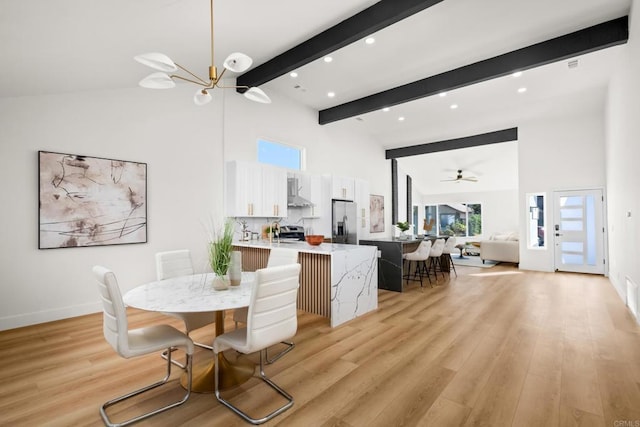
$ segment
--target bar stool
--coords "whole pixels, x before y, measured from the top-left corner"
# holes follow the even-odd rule
[[[450,272],[452,268],[457,278],[457,272],[455,268],[455,265],[451,256],[451,252],[456,248],[456,237],[452,236],[447,239],[443,251],[443,255],[447,258],[449,265],[449,272]]]
[[[433,271],[437,281],[437,272],[439,268],[442,274],[443,279],[444,277],[444,272],[442,271],[441,258],[444,249],[445,243],[445,239],[436,239],[431,248],[429,256],[429,269]]]
[[[426,262],[429,258],[431,247],[431,240],[423,240],[414,252],[403,254],[403,264],[408,264],[407,266],[406,275],[403,276],[407,281],[407,285],[409,280],[419,280],[415,277],[419,277],[421,288],[423,285],[423,275],[425,272],[431,285],[431,280],[429,276],[428,268]],[[413,262],[416,262],[413,278],[411,276],[411,267]]]

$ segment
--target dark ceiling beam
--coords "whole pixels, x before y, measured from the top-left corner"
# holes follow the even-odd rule
[[[431,153],[466,148],[504,142],[517,141],[518,137],[518,128],[516,127],[486,133],[453,139],[417,145],[385,150],[385,158],[390,159]]]
[[[330,108],[319,111],[319,124],[325,124],[414,100],[511,74],[516,71],[529,69],[625,43],[629,38],[628,15],[616,19],[491,58],[368,96]]]
[[[238,77],[237,86],[258,86],[285,74],[365,37],[414,14],[441,2],[442,0],[382,0],[377,3],[309,39]]]

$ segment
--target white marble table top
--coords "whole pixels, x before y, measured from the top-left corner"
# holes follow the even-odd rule
[[[252,287],[256,274],[252,272],[243,272],[241,284],[237,286],[230,286],[228,290],[218,291],[214,290],[212,284],[214,273],[199,274],[188,276],[184,276],[153,282],[141,285],[127,292],[123,297],[124,303],[128,306],[149,311],[172,312],[201,312],[231,309],[249,306]]]

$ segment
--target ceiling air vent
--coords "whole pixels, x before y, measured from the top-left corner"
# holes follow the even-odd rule
[[[577,59],[573,59],[575,60],[570,60],[568,63],[568,68],[571,69],[577,68],[579,64]]]

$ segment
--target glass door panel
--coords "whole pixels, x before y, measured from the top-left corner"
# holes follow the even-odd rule
[[[582,191],[555,192],[555,266],[555,270],[599,274],[604,274],[603,226],[602,225],[603,199],[601,190],[586,190]]]

